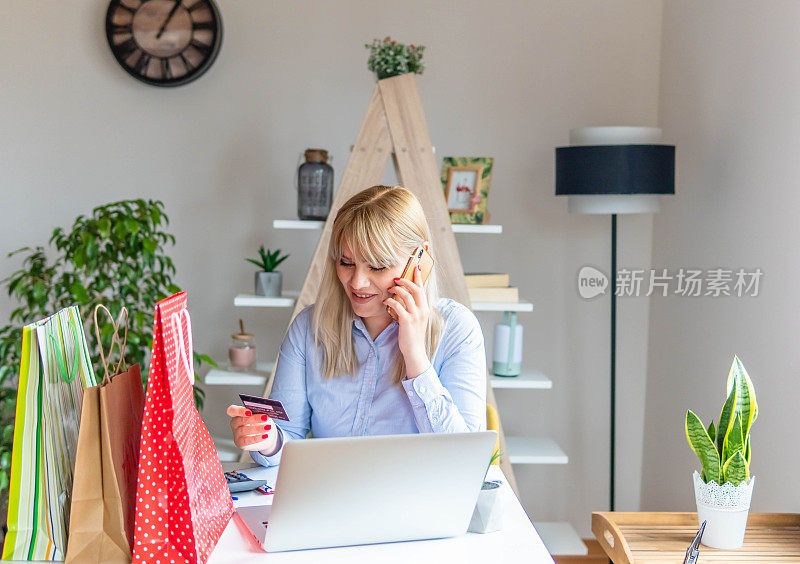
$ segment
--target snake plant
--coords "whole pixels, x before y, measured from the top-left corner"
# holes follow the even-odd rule
[[[750,430],[758,415],[758,409],[754,387],[750,378],[740,359],[735,355],[727,380],[727,395],[716,428],[712,419],[707,429],[696,414],[690,410],[686,414],[685,426],[686,438],[702,465],[701,477],[705,483],[713,481],[720,485],[729,482],[735,486],[749,480],[749,471],[751,454],[750,437]]]

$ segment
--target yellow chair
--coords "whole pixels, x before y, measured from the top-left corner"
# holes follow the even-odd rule
[[[496,409],[492,405],[487,403],[486,408],[487,430],[496,430],[499,434],[500,424],[499,415]],[[499,466],[500,460],[499,456],[495,456],[499,453],[499,435],[492,455],[493,460],[490,464]]]

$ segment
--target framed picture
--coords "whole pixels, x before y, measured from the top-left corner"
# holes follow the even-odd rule
[[[487,203],[493,162],[493,158],[485,157],[444,157],[442,167],[441,178],[449,212],[452,223],[463,224],[483,224],[489,221]]]

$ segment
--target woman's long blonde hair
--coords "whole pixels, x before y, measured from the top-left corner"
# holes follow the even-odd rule
[[[349,298],[337,276],[337,264],[342,257],[344,244],[348,244],[355,255],[373,266],[391,266],[406,262],[411,253],[425,241],[431,241],[430,230],[421,204],[411,192],[400,186],[373,186],[354,195],[339,209],[333,224],[324,274],[313,311],[314,338],[317,350],[321,349],[323,356],[321,366],[324,379],[356,374],[358,366],[352,335],[353,310]],[[435,265],[424,287],[431,312],[425,334],[426,352],[431,359],[439,341],[444,323],[441,314],[434,308],[439,298]],[[405,376],[405,363],[398,349],[393,370],[393,383],[399,383]]]

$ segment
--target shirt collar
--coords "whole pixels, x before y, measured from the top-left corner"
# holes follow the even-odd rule
[[[370,341],[372,340],[368,331],[361,317],[352,314],[353,331],[358,330],[366,338]],[[378,336],[378,340],[385,338],[384,336],[393,333],[399,326],[397,320],[393,320],[387,328]]]

